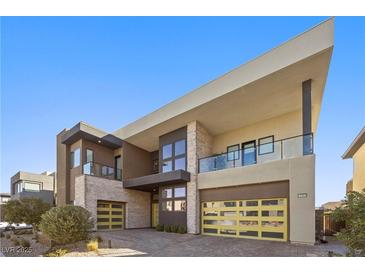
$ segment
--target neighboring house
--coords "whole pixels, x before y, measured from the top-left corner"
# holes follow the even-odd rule
[[[82,206],[89,210],[96,221],[96,229],[112,229],[153,227],[157,224],[187,226],[188,233],[296,242],[311,244],[315,243],[315,169],[314,138],[317,128],[323,93],[333,48],[333,35],[334,21],[330,19],[247,63],[206,84],[136,121],[110,134],[81,122],[70,129],[65,129],[57,135],[57,161],[58,205],[73,204]]]
[[[353,178],[348,181],[346,185],[346,192],[355,191],[361,192],[365,188],[365,126],[353,141],[342,157],[344,159],[348,159],[353,158]]]
[[[30,197],[35,198],[39,198],[46,202],[50,204],[55,204],[56,175],[55,173],[48,172],[44,172],[40,174],[31,173],[27,172],[20,171],[11,178],[11,198],[14,199],[26,198]]]
[[[325,211],[333,211],[337,208],[342,206],[343,202],[341,201],[336,201],[332,202],[328,202],[322,205],[321,208]]]

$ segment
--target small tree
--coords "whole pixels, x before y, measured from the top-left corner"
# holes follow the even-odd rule
[[[365,256],[365,188],[362,192],[358,192],[354,191],[347,194],[344,202],[344,206],[335,210],[333,214],[334,219],[336,222],[345,221],[345,228],[338,233],[337,236],[340,240],[343,240],[349,251],[348,255],[353,256]]]
[[[41,220],[41,216],[50,209],[50,205],[37,198],[23,198],[19,200],[11,200],[4,205],[4,221],[11,223],[24,223],[32,225],[34,231],[36,231]]]
[[[58,244],[64,244],[73,243],[78,241],[85,240],[88,238],[90,231],[93,227],[94,223],[89,212],[85,209],[81,207],[77,206],[68,205],[66,206],[53,208],[44,214],[42,215],[42,219],[40,223],[40,227],[43,232],[53,241]]]

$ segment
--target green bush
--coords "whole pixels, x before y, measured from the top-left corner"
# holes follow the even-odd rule
[[[48,257],[61,257],[65,255],[67,252],[68,254],[68,250],[66,249],[57,249],[56,251],[48,253],[43,256]]]
[[[159,224],[156,226],[156,230],[159,231],[164,231],[164,225],[163,224]]]
[[[164,225],[164,231],[167,232],[171,232],[171,225]]]
[[[31,246],[30,241],[26,239],[22,238],[20,238],[19,242],[21,246],[27,248]]]
[[[177,233],[178,231],[178,225],[171,225],[171,232],[173,233]]]
[[[187,233],[187,229],[185,225],[179,225],[178,230],[177,232],[181,234],[183,234]]]
[[[10,233],[6,233],[5,236],[6,239],[10,239],[11,237]]]
[[[57,244],[63,244],[74,243],[83,240],[89,239],[90,230],[93,228],[94,224],[90,214],[87,210],[79,206],[67,205],[68,206],[57,207],[53,208],[44,214],[42,215],[42,219],[40,223],[40,229],[52,240]]]

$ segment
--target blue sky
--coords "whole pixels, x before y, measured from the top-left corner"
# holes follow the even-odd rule
[[[204,17],[154,17],[139,18],[129,17],[23,17],[2,17],[1,22],[1,192],[8,191],[10,177],[19,170],[38,172],[55,169],[56,162],[55,137],[63,128],[70,127],[81,120],[107,131],[113,131],[171,101],[178,97],[265,52],[326,19],[326,17]],[[315,146],[317,156],[316,171],[316,204],[344,198],[345,184],[352,174],[352,160],[343,161],[340,157],[365,123],[365,18],[337,17],[335,21],[335,45],[323,101]]]

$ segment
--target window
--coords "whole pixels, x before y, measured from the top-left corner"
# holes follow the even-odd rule
[[[71,158],[70,156],[71,164],[70,162],[71,168],[72,168],[76,167],[80,165],[80,148],[79,148],[75,149],[75,150],[71,152]]]
[[[36,183],[26,182],[24,182],[24,186],[23,187],[24,191],[34,192],[38,192],[42,189],[40,189],[40,184]]]
[[[166,144],[168,145],[164,145],[162,149],[162,159],[167,159],[172,157],[172,144]]]
[[[175,160],[175,166],[174,170],[180,170],[178,169],[185,170],[186,170],[186,158],[184,157],[176,159]]]
[[[94,162],[94,151],[90,149],[86,149],[86,163],[93,162]]]
[[[186,200],[175,200],[174,203],[174,211],[186,211]]]
[[[274,136],[269,136],[267,137],[261,138],[258,140],[258,144],[259,148],[258,153],[260,155],[271,153],[275,152],[274,151]]]
[[[174,190],[174,197],[177,198],[186,197],[186,188],[184,187],[175,187]]]
[[[162,210],[165,211],[172,211],[172,201],[166,201],[162,202]]]
[[[174,146],[175,150],[175,156],[177,156],[182,155],[186,153],[185,150],[185,145],[186,147],[185,143],[186,143],[185,139],[175,142]]]
[[[235,145],[229,146],[227,148],[227,160],[229,161],[238,160],[239,158],[239,144]]]
[[[162,198],[172,198],[172,188],[166,188],[162,190]]]
[[[172,162],[171,160],[169,161],[164,161],[163,164],[162,168],[162,172],[167,172],[172,171]]]

